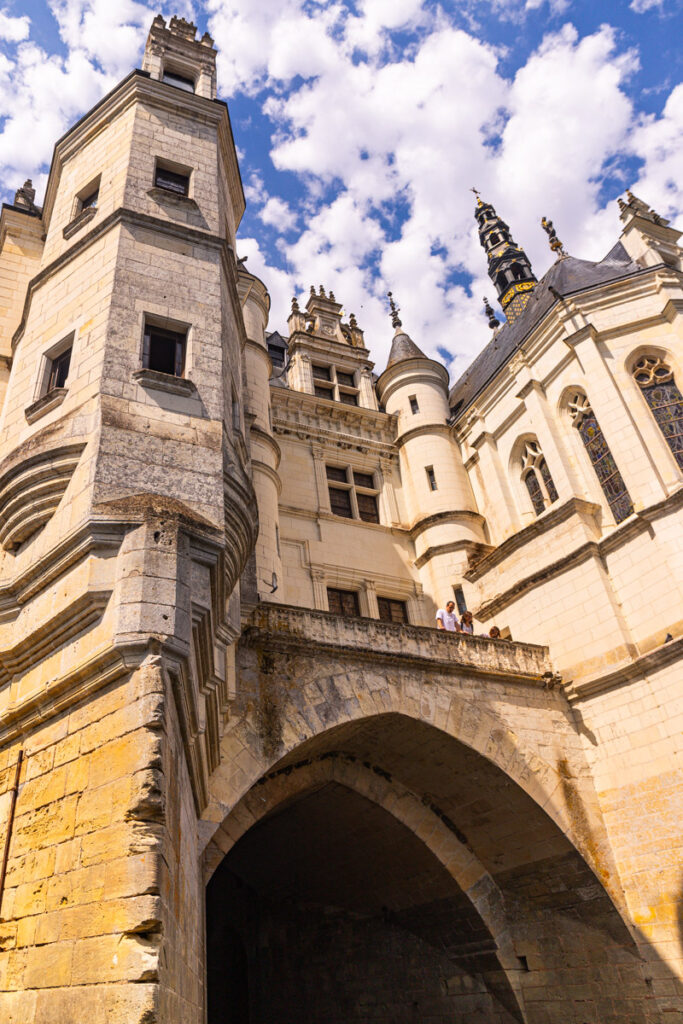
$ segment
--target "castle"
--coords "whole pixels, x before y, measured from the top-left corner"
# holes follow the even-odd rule
[[[680,234],[631,192],[621,204],[622,235],[600,263],[568,256],[549,222],[544,223],[557,259],[540,281],[497,210],[478,196],[475,220],[506,323],[487,304],[492,340],[457,383],[411,338],[392,302],[395,333],[388,362],[375,373],[361,328],[324,285],[292,304],[287,336],[268,331],[269,291],[235,256],[244,199],[227,106],[216,98],[214,42],[181,19],[153,21],[142,64],[57,141],[42,208],[28,181],[0,216],[0,1018],[4,1024],[409,1024],[673,1024],[683,1020],[680,772],[683,623],[683,291]],[[475,637],[434,630],[436,608],[450,598],[475,614]],[[487,639],[496,624],[506,640]]]

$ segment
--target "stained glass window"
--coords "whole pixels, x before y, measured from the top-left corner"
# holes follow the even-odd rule
[[[538,463],[538,468],[546,488],[551,503],[553,503],[559,498],[550,471],[544,458]]]
[[[683,396],[676,384],[670,367],[657,357],[644,357],[634,367],[634,376],[679,467],[683,468]]]
[[[543,512],[547,506],[558,500],[558,494],[548,466],[543,455],[538,440],[527,440],[521,457],[522,477],[530,497],[534,511],[537,516]]]
[[[524,477],[524,481],[530,496],[535,513],[539,515],[544,511],[545,505],[541,489],[535,471],[531,468]]]
[[[576,427],[587,451],[603,491],[617,523],[621,522],[633,512],[632,501],[594,413],[586,396],[579,393],[574,398],[569,407]]]

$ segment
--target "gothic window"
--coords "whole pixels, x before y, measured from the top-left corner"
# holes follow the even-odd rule
[[[646,356],[639,360],[633,371],[633,375],[640,388],[667,443],[679,467],[683,469],[683,396],[675,382],[673,373],[669,366],[659,358],[654,356]]]
[[[573,423],[577,430],[585,447],[616,522],[621,522],[633,512],[632,501],[591,406],[586,396],[577,392],[569,403],[569,408]]]
[[[522,470],[522,477],[530,498],[534,511],[538,517],[548,506],[558,500],[558,494],[548,466],[537,441],[526,441],[521,460]]]

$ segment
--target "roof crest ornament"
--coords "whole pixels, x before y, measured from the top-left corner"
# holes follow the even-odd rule
[[[554,228],[553,222],[544,216],[541,220],[541,225],[548,236],[549,244],[551,250],[556,253],[559,259],[569,256],[562,243],[558,237]]]
[[[493,309],[489,302],[487,297],[483,298],[485,315],[488,317],[488,325],[492,330],[497,331],[500,326],[500,322],[496,317]]]
[[[483,205],[482,201],[480,197],[480,193],[478,189],[475,187],[473,187],[469,189],[469,190],[474,193],[477,198],[477,203],[479,206]]]
[[[400,311],[395,302],[391,290],[387,294],[390,301],[391,317],[392,326],[396,329],[400,328],[403,324],[398,315]]]

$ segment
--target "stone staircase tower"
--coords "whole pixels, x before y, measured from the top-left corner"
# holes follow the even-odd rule
[[[0,1014],[8,1022],[201,1020],[200,940],[203,891],[196,854],[197,819],[206,805],[209,774],[216,769],[230,686],[231,644],[240,628],[237,580],[256,540],[257,516],[245,430],[242,389],[245,333],[238,292],[233,238],[245,205],[227,108],[215,95],[215,52],[209,35],[197,41],[195,27],[180,19],[154,19],[141,71],[133,71],[56,144],[42,216],[42,250],[33,259],[25,304],[3,312],[1,350],[12,365],[0,421],[0,653],[0,829],[9,857],[0,897],[0,968],[10,980]],[[5,222],[30,217],[34,237],[37,211],[19,206],[3,213]],[[20,279],[7,250],[0,251],[0,277]],[[19,795],[11,821],[9,792],[16,781]]]

